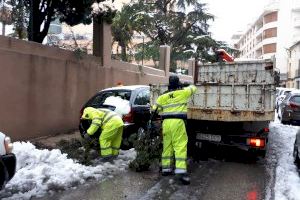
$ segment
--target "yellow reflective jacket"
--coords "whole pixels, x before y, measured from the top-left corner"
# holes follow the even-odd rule
[[[109,130],[107,131],[112,130],[118,128],[124,125],[122,118],[116,113],[108,109],[97,109],[92,107],[88,107],[84,109],[83,114],[81,118],[83,119],[92,120],[91,124],[87,132],[89,135],[93,135],[98,129],[99,128]]]
[[[162,117],[163,119],[170,118],[186,118],[187,116],[187,104],[190,97],[195,93],[197,89],[194,85],[190,85],[190,86],[184,88],[180,90],[176,90],[174,91],[168,92],[158,97],[156,103],[153,107],[154,110],[157,109],[159,113]]]

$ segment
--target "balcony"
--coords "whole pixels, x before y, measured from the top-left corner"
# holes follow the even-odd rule
[[[300,1],[296,0],[296,2],[295,0],[292,7],[292,11],[299,12],[300,10]]]
[[[261,47],[257,49],[256,49],[255,53],[255,57],[258,58],[260,58],[262,55],[262,47]]]
[[[296,42],[300,41],[300,33],[297,33],[293,35],[293,42],[296,43]]]
[[[300,17],[295,17],[294,20],[294,27],[299,28],[300,28]]]

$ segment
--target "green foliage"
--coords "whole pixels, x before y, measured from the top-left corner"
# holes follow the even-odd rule
[[[27,38],[27,28],[29,21],[29,12],[28,8],[26,8],[23,0],[11,0],[6,3],[12,7],[12,11],[13,27],[14,33],[11,35],[20,39],[24,39]]]
[[[167,45],[171,46],[171,71],[175,71],[178,60],[187,60],[192,57],[207,62],[213,62],[216,60],[213,50],[225,45],[223,42],[213,40],[210,35],[208,22],[213,20],[214,16],[206,12],[206,5],[196,0],[167,0],[169,1],[153,0],[151,4],[146,0],[137,0],[121,12],[115,20],[118,22],[123,21],[123,26],[119,23],[115,23],[115,29],[119,30],[113,33],[114,37],[119,43],[123,42],[127,46],[133,36],[132,32],[138,33],[144,35],[147,40],[142,44],[135,45],[136,50],[135,59],[140,60],[144,59],[147,60],[151,59],[154,61],[158,61],[159,57],[159,45]]]
[[[56,144],[56,148],[61,150],[62,153],[66,153],[68,158],[74,159],[78,162],[85,165],[91,165],[93,160],[99,157],[98,153],[99,149],[95,144],[88,143],[84,140],[73,139],[69,140],[63,140],[65,139],[61,140]]]
[[[134,147],[137,153],[136,159],[132,161],[129,165],[130,168],[135,170],[136,171],[140,172],[141,171],[145,171],[149,170],[150,166],[153,164],[158,162],[161,157],[162,149],[162,139],[160,135],[161,129],[160,131],[160,126],[154,126],[154,124],[151,124],[153,125],[149,128],[143,133],[139,133],[137,134],[136,139],[134,143]]]
[[[28,32],[28,38],[29,40],[41,43],[46,36],[48,32],[51,21],[59,18],[61,22],[64,22],[72,26],[76,25],[80,23],[87,24],[91,24],[93,16],[99,21],[104,19],[106,21],[111,22],[113,17],[114,17],[114,13],[109,11],[108,13],[99,13],[99,16],[92,15],[92,7],[91,7],[94,2],[101,2],[105,0],[62,0],[23,0],[25,6],[29,14],[29,21],[27,30]]]
[[[111,29],[114,42],[118,42],[118,45],[122,47],[121,59],[125,61],[127,61],[128,60],[127,53],[128,44],[130,43],[131,39],[133,36],[134,31],[133,30],[133,25],[132,21],[127,19],[130,19],[132,13],[134,12],[132,7],[128,5],[125,5],[120,12],[117,12],[115,17],[113,20],[112,27]]]
[[[159,61],[159,50],[158,50],[160,45],[159,45],[158,41],[149,41],[144,43],[138,44],[135,46],[137,53],[135,54],[135,58],[137,61],[141,61],[142,59],[147,60]]]

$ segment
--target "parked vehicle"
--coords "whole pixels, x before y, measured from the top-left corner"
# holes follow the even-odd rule
[[[284,87],[276,87],[276,93],[275,91],[276,97],[277,98],[278,97],[283,88]]]
[[[10,138],[5,135],[4,133],[0,132],[0,188],[1,190],[10,179],[14,176],[16,168],[16,158],[14,154],[12,152],[13,145],[11,142]]]
[[[294,161],[299,170],[300,170],[300,131],[299,129],[296,135],[296,139],[295,140],[293,153]]]
[[[294,90],[287,94],[285,98],[279,106],[278,113],[278,117],[281,121],[281,123],[286,124],[296,124],[300,122],[300,90]]]
[[[278,112],[279,107],[282,102],[286,96],[288,94],[295,89],[291,88],[282,88],[278,91],[280,92],[276,95],[276,103],[275,107],[277,112]]]
[[[81,110],[81,115],[84,108],[88,107],[101,108],[107,108],[107,106],[103,104],[106,98],[112,96],[117,96],[123,99],[128,100],[131,108],[129,114],[123,116],[124,125],[125,123],[123,134],[123,138],[128,138],[131,134],[139,132],[143,132],[150,117],[150,91],[149,86],[145,85],[133,85],[129,86],[121,86],[109,88],[102,90],[98,92],[90,99],[85,103]],[[91,122],[85,120],[81,120],[79,127],[81,134],[83,130],[87,130]]]
[[[195,66],[195,84],[197,88],[197,92],[193,96],[191,101],[188,106],[188,116],[187,125],[190,148],[202,149],[209,144],[223,145],[236,147],[253,153],[253,155],[265,156],[268,139],[269,122],[274,120],[274,111],[276,79],[276,73],[274,73],[273,64],[270,60],[254,60],[252,61],[244,61],[229,63],[219,63],[199,65]],[[167,90],[167,86],[158,85],[154,85],[150,88],[151,94],[151,104],[155,102],[158,96]],[[197,150],[192,150],[195,154],[199,154]]]

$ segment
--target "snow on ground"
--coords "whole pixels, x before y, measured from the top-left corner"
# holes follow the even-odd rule
[[[0,199],[29,199],[32,197],[40,197],[52,192],[75,187],[80,184],[84,184],[88,179],[104,180],[111,177],[116,173],[126,169],[130,161],[134,159],[137,153],[133,149],[126,151],[121,151],[119,157],[112,163],[101,163],[96,166],[85,166],[78,163],[71,159],[68,159],[66,154],[62,154],[60,150],[56,149],[50,151],[46,149],[42,150],[36,149],[34,145],[29,142],[15,142],[13,151],[16,155],[17,159],[17,166],[16,173],[12,180],[6,185],[5,189],[0,192]]]
[[[270,124],[269,145],[269,149],[267,155],[267,170],[270,176],[269,186],[266,195],[266,200],[272,200],[270,199],[279,200],[300,200],[300,180],[298,172],[294,163],[293,152],[295,137],[299,127],[295,126],[285,125],[280,124],[276,116],[276,120]]]

